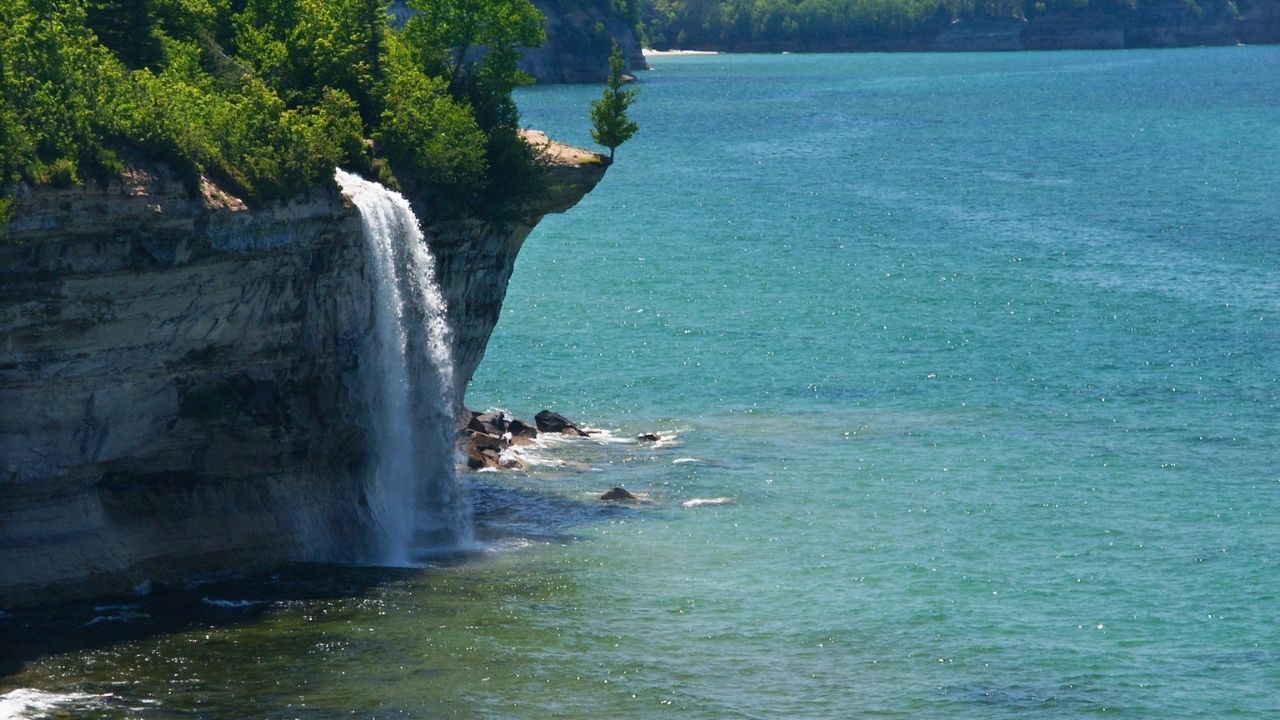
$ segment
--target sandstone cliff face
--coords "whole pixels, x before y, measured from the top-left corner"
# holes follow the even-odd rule
[[[103,189],[42,190],[18,196],[8,239],[0,242],[0,608],[43,601],[52,595],[90,594],[123,589],[143,579],[172,582],[200,576],[262,569],[286,560],[353,559],[368,551],[370,535],[363,487],[367,468],[367,407],[359,369],[373,320],[360,220],[332,187],[303,201],[251,210],[207,185],[192,199],[172,174],[153,167]],[[557,167],[561,193],[516,223],[461,221],[426,228],[458,335],[458,382],[463,386],[483,356],[520,245],[543,212],[563,210],[592,188],[604,171],[597,165]]]
[[[647,68],[634,27],[629,22],[610,13],[592,0],[532,0],[546,18],[546,40],[541,48],[524,49],[520,67],[541,83],[588,83],[603,82],[609,74],[608,60],[613,40],[617,41],[626,61],[626,70],[633,73]]]

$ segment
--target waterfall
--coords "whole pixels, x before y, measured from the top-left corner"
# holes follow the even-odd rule
[[[373,302],[374,327],[361,360],[362,377],[370,397],[373,463],[366,493],[379,540],[379,563],[410,564],[424,552],[468,546],[473,540],[472,515],[469,499],[457,475],[454,438],[458,406],[454,393],[452,342],[445,301],[435,278],[434,262],[412,209],[404,196],[339,169],[335,180],[361,213]]]

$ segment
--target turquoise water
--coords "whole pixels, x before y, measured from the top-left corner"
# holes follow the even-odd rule
[[[566,465],[474,476],[479,533],[491,549],[416,572],[302,568],[265,583],[223,586],[142,601],[150,617],[29,657],[0,686],[52,692],[61,708],[111,717],[793,718],[1270,717],[1280,715],[1280,47],[1151,51],[938,55],[758,56],[655,58],[633,113],[641,127],[601,186],[568,214],[547,219],[524,246],[499,326],[467,401],[529,416],[547,405],[623,439],[654,430],[675,438],[654,444],[582,441],[543,450]],[[598,87],[544,87],[520,93],[526,123],[586,144],[586,109]],[[633,507],[606,507],[593,497],[619,483],[649,499]],[[238,610],[207,605],[202,598],[261,600]]]

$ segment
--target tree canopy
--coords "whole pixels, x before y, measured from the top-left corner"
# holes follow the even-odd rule
[[[652,47],[740,49],[776,46],[795,46],[819,49],[874,39],[880,40],[937,34],[954,20],[973,17],[1026,18],[1049,12],[1084,13],[1128,12],[1153,0],[645,0],[644,28]],[[1234,0],[1209,0],[1232,9]],[[1186,0],[1188,8],[1197,8],[1196,0]]]
[[[541,17],[527,0],[423,0],[418,9],[449,20],[436,25],[416,21],[402,33],[392,30],[385,0],[3,0],[0,4],[0,210],[16,183],[69,184],[108,179],[121,169],[120,156],[131,148],[168,162],[194,182],[203,172],[252,203],[292,196],[329,179],[338,164],[424,187],[440,213],[496,209],[515,178],[527,179],[535,170],[533,154],[516,138],[518,115],[510,91],[525,80],[514,65],[519,47],[541,42]]]

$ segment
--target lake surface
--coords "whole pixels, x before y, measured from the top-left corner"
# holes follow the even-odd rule
[[[525,243],[497,332],[467,402],[527,416],[547,406],[612,435],[538,449],[530,471],[471,475],[483,551],[416,570],[297,567],[265,581],[155,594],[129,609],[87,607],[44,620],[65,628],[0,679],[0,711],[156,718],[652,718],[1071,718],[1102,713],[1132,718],[1277,717],[1280,707],[1280,47],[1181,50],[934,55],[656,57],[633,111],[641,127],[599,188],[568,214],[547,219]],[[585,145],[591,87],[543,87],[519,93],[526,123]],[[648,500],[628,507],[594,498],[619,483]],[[663,434],[658,444],[629,440],[644,431]]]

